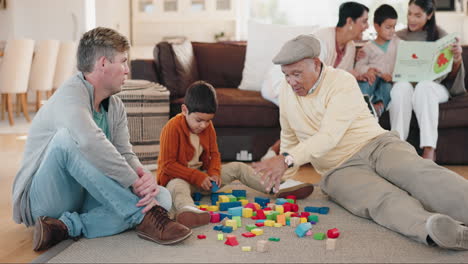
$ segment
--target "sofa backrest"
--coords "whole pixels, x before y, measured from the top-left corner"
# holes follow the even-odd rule
[[[168,88],[171,93],[171,99],[184,98],[186,90],[192,81],[199,80],[204,80],[210,83],[216,88],[237,88],[241,82],[243,69],[245,60],[246,46],[246,42],[220,43],[192,42],[191,44],[193,52],[181,52],[180,44],[175,44],[164,41],[156,45],[153,52],[156,71],[159,82]],[[194,61],[194,64],[189,63]]]

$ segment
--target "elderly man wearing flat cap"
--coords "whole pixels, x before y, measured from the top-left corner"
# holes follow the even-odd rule
[[[410,144],[401,140],[396,132],[390,132],[382,129],[369,111],[355,78],[348,72],[325,65],[318,57],[320,53],[320,41],[312,35],[301,35],[285,43],[273,60],[274,64],[280,64],[286,80],[280,89],[280,93],[281,155],[253,164],[255,171],[260,174],[267,190],[277,190],[282,176],[286,178],[295,174],[300,165],[310,163],[322,176],[321,189],[335,201],[355,215],[373,220],[383,226],[423,243],[458,250],[468,250],[468,181],[459,175],[429,160],[421,158]]]

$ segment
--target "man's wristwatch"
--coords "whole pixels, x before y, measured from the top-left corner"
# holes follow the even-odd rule
[[[288,168],[290,168],[294,166],[294,159],[289,153],[285,152],[282,153],[282,154],[284,157],[285,164],[286,164]]]

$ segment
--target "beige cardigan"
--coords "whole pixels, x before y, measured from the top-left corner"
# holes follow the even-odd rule
[[[324,55],[323,62],[327,65],[333,67],[335,61],[337,57],[336,46],[336,27],[329,27],[323,28],[317,30],[313,34],[318,37],[321,42],[321,48],[324,49]],[[340,63],[337,68],[345,70],[349,72],[353,71],[356,50],[355,45],[353,41],[349,41],[345,48],[345,53]]]
[[[356,62],[355,69],[359,74],[363,74],[367,72],[369,68],[376,68],[381,72],[387,74],[392,74],[394,69],[398,46],[399,38],[395,36],[395,37],[391,39],[386,52],[385,52],[372,41],[367,42],[362,49],[365,53],[365,57]]]

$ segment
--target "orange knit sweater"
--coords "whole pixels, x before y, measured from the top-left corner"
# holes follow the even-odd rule
[[[202,164],[202,169],[208,173],[195,169],[188,168],[188,163],[193,157],[195,151],[190,141],[190,131],[184,115],[179,114],[168,121],[161,132],[160,141],[160,151],[158,159],[158,165],[157,176],[158,184],[165,186],[171,179],[180,178],[190,183],[200,187],[204,179],[209,176],[220,176],[221,160],[216,140],[216,133],[212,123],[202,132],[198,134],[203,151],[200,157]]]

